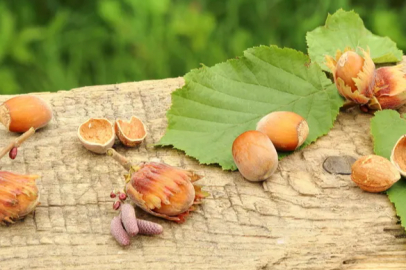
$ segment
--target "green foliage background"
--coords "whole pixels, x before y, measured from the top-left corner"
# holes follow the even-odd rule
[[[341,8],[348,10],[354,9],[364,21],[367,28],[376,34],[389,37],[395,41],[400,49],[406,50],[406,40],[402,35],[406,29],[406,5],[405,1],[317,0],[234,0],[230,1],[210,0],[69,0],[0,0],[0,86],[0,93],[5,94],[43,91],[54,91],[88,85],[106,84],[181,76],[202,63],[208,66],[242,54],[247,47],[275,44],[281,47],[290,47],[306,52],[305,34],[318,26],[323,25],[328,12],[332,13]]]

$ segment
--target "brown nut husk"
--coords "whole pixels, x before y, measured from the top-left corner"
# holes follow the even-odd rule
[[[373,93],[375,81],[375,66],[370,54],[369,50],[360,49],[364,56],[361,56],[352,49],[348,47],[343,52],[339,50],[336,53],[336,57],[326,56],[326,64],[332,73],[339,93],[348,100],[350,100],[358,104],[367,104],[373,96]]]
[[[126,146],[130,147],[134,147],[140,144],[144,140],[147,135],[146,128],[144,124],[138,117],[132,116],[129,122],[121,119],[116,120],[115,125],[115,131],[120,141]]]
[[[406,76],[403,70],[403,64],[399,64],[395,66],[382,67],[376,70],[376,76],[375,83],[374,96],[368,104],[368,108],[376,110],[389,109],[397,109],[402,106],[406,103]]]
[[[0,121],[9,131],[14,132],[22,133],[28,131],[32,126],[35,130],[41,128],[47,125],[51,120],[53,115],[50,107],[45,101],[40,98],[36,96],[28,95],[20,95],[12,98],[4,102],[0,107]]]
[[[392,163],[398,170],[402,176],[406,177],[406,134],[400,137],[393,148],[391,153],[391,157],[390,158]]]
[[[138,166],[133,166],[126,178],[126,182],[125,191],[130,199],[139,207],[145,211],[155,216],[180,223],[184,222],[191,211],[195,210],[194,205],[200,204],[203,199],[209,195],[207,192],[202,191],[200,186],[193,183],[203,177],[191,171],[171,166],[163,163],[150,162],[143,163]]]
[[[23,218],[33,211],[39,203],[39,192],[35,182],[38,177],[37,175],[22,175],[0,170],[0,223],[12,223],[16,220]]]
[[[128,159],[118,153],[113,149],[108,149],[107,154],[121,164],[129,172],[125,176],[126,182],[125,191],[129,199],[146,212],[156,216],[179,223],[184,223],[190,212],[196,209],[195,205],[200,204],[209,194],[202,190],[201,186],[194,183],[203,177],[191,170],[187,170],[171,166],[167,164],[154,162],[144,162],[137,165],[132,164]]]
[[[384,191],[388,189],[401,178],[399,172],[395,166],[388,160],[380,156],[374,155],[368,155],[360,158],[352,165],[352,169],[351,178],[360,188],[368,192],[380,192]]]
[[[104,118],[92,118],[80,125],[78,129],[78,137],[85,148],[95,153],[100,154],[104,154],[107,150],[113,146],[115,138],[115,132],[112,123],[108,120]]]

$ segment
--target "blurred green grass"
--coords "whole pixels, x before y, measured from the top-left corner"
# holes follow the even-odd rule
[[[242,54],[245,49],[253,46],[274,44],[306,51],[305,33],[324,23],[328,12],[332,13],[341,8],[348,10],[353,9],[361,15],[367,27],[374,33],[392,38],[402,50],[406,50],[406,41],[403,36],[406,28],[406,3],[402,1],[298,0],[234,0],[230,1],[208,0],[102,0],[95,1],[64,0],[20,0],[16,1],[0,0],[0,94],[10,94],[43,91],[66,90],[81,86],[106,84],[181,76],[202,64],[210,66]]]

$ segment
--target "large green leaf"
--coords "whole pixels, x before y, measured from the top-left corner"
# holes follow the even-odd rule
[[[391,110],[378,111],[371,121],[371,130],[374,140],[374,152],[377,154],[389,159],[391,154],[391,151],[397,141],[402,135],[406,134],[406,120],[401,118],[398,112]],[[402,226],[406,228],[406,179],[403,178],[395,184],[387,191],[390,201],[394,203],[396,208],[397,214],[401,218]]]
[[[372,59],[376,63],[384,63],[400,61],[403,54],[401,50],[399,50],[394,42],[389,37],[380,37],[373,34],[365,28],[364,24],[361,18],[353,11],[348,12],[343,10],[339,10],[332,15],[329,14],[326,21],[325,26],[319,27],[310,32],[308,32],[306,36],[308,47],[308,52],[312,61],[316,62],[325,70],[330,71],[324,64],[326,54],[335,57],[337,49],[343,50],[348,46],[359,51],[359,48],[367,49],[369,47]]]
[[[327,78],[318,65],[310,63],[308,56],[292,49],[282,49],[275,46],[262,46],[246,50],[243,57],[218,64],[210,68],[204,66],[199,69],[192,71],[185,76],[186,83],[184,87],[172,93],[172,108],[167,112],[168,126],[166,133],[158,145],[172,145],[176,148],[185,151],[187,155],[197,158],[202,164],[211,164],[218,163],[225,169],[236,169],[231,153],[231,147],[235,138],[244,131],[255,129],[257,122],[265,115],[273,111],[293,111],[303,116],[308,121],[310,132],[305,144],[309,144],[330,130],[343,102],[336,89],[335,85]]]

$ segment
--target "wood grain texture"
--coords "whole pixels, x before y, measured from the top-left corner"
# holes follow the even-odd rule
[[[323,170],[322,163],[327,156],[348,155],[355,157],[372,153],[372,142],[369,132],[370,115],[360,113],[357,108],[341,113],[330,133],[303,150],[281,160],[277,173],[265,183],[251,183],[244,180],[238,172],[226,172],[215,166],[205,166],[171,148],[153,148],[164,133],[167,123],[165,114],[171,103],[170,93],[184,83],[182,78],[82,88],[39,95],[50,103],[55,116],[47,128],[40,130],[21,147],[15,160],[1,159],[0,170],[42,175],[38,181],[41,197],[36,213],[13,225],[0,227],[0,269],[206,269],[406,269],[406,235],[400,225],[392,205],[385,194],[369,194],[362,191],[351,181],[349,175],[331,175]],[[94,154],[83,148],[77,137],[77,126],[91,117],[105,117],[112,121],[118,118],[129,119],[133,114],[146,122],[148,133],[146,140],[138,149],[124,148],[116,141],[117,151],[136,161],[159,159],[169,164],[195,170],[206,177],[199,182],[212,194],[184,224],[180,225],[147,215],[138,209],[136,214],[141,218],[156,222],[163,226],[164,233],[157,236],[136,236],[128,248],[121,248],[109,233],[110,220],[118,213],[112,209],[113,200],[109,196],[111,190],[123,187],[125,171],[107,156]],[[0,147],[4,146],[16,135],[0,128]],[[11,96],[0,96],[1,103]]]

